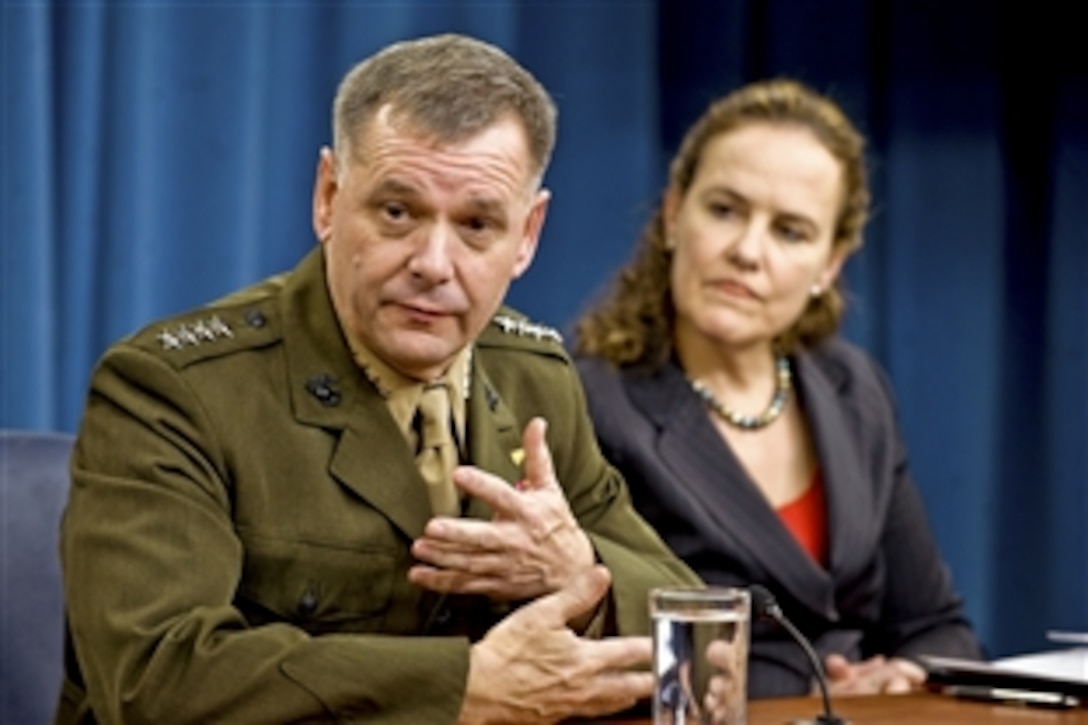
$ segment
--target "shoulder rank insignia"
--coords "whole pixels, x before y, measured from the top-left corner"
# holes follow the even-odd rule
[[[175,350],[221,339],[234,337],[232,329],[216,314],[207,319],[201,319],[189,324],[181,324],[173,328],[164,328],[155,336],[164,350]]]
[[[504,314],[493,317],[493,322],[506,334],[511,334],[533,338],[539,340],[550,340],[562,345],[562,337],[558,331],[551,327],[519,319]]]

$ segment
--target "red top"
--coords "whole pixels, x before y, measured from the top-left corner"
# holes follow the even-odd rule
[[[815,561],[826,567],[828,543],[826,499],[820,470],[817,470],[809,487],[800,497],[777,509],[778,515],[799,543]]]

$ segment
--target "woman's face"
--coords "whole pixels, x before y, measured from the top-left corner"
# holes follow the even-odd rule
[[[834,280],[845,257],[845,249],[832,250],[833,234],[843,195],[843,166],[810,131],[800,126],[754,122],[712,138],[704,148],[693,183],[681,198],[675,188],[667,194],[665,207],[667,242],[673,249],[671,287],[677,315],[676,341],[680,346],[699,337],[719,347],[746,347],[769,344],[800,317],[816,287],[825,291]]]

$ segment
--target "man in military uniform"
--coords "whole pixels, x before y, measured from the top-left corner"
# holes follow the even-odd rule
[[[353,69],[341,84],[334,106],[334,148],[320,153],[313,202],[314,229],[320,243],[296,269],[187,315],[154,325],[110,349],[96,369],[72,464],[73,486],[61,533],[70,639],[58,722],[275,722],[360,719],[407,723],[545,722],[620,709],[649,694],[647,621],[645,597],[650,586],[696,582],[631,508],[624,483],[597,450],[578,380],[554,332],[500,306],[509,284],[531,264],[549,198],[540,184],[554,143],[555,110],[546,92],[526,71],[492,46],[455,35],[393,45]]]

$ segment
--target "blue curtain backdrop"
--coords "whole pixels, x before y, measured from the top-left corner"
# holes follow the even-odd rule
[[[982,636],[994,655],[1042,648],[1047,627],[1088,628],[1088,386],[1083,377],[1088,347],[1088,70],[1078,19],[1052,2],[1010,4],[922,0],[626,1],[261,3],[47,3],[5,1],[2,6],[2,278],[0,427],[75,430],[90,369],[108,343],[159,317],[185,309],[294,264],[314,243],[309,224],[310,191],[318,147],[330,139],[328,112],[336,82],[351,64],[392,40],[444,31],[471,33],[504,47],[533,70],[554,93],[561,108],[560,144],[548,182],[555,195],[538,261],[512,293],[512,302],[542,320],[565,328],[625,256],[662,186],[666,164],[683,130],[713,97],[749,79],[782,74],[796,76],[837,97],[869,136],[877,209],[864,250],[846,270],[854,296],[846,332],[884,362],[895,384],[912,463],[935,530]]]

